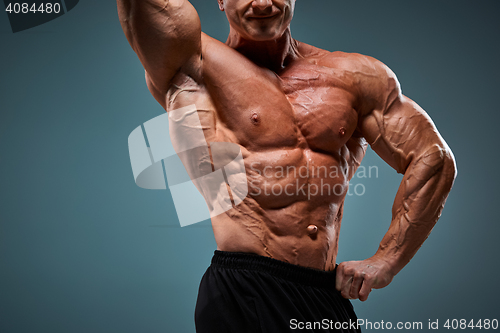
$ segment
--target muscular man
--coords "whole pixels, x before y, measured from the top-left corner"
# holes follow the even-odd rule
[[[410,260],[427,237],[440,215],[457,172],[452,153],[427,114],[412,100],[403,95],[395,74],[382,63],[368,56],[321,50],[292,38],[289,25],[294,14],[295,0],[218,0],[220,10],[224,11],[230,24],[230,34],[225,44],[202,33],[197,12],[187,0],[118,0],[119,16],[127,38],[145,68],[147,85],[155,99],[169,112],[194,104],[207,144],[226,142],[238,145],[243,157],[249,192],[240,204],[236,204],[230,187],[232,209],[213,217],[212,224],[218,249],[201,283],[196,312],[197,332],[284,332],[298,328],[299,323],[316,322],[326,319],[339,324],[346,332],[354,328],[341,324],[356,319],[348,299],[366,300],[371,290],[385,287]],[[363,158],[368,144],[387,163],[404,176],[394,202],[390,226],[375,254],[366,260],[340,263],[336,268],[338,240],[347,185]],[[184,163],[188,169],[214,167],[212,156],[200,156]],[[172,141],[190,140],[177,137],[174,131]]]

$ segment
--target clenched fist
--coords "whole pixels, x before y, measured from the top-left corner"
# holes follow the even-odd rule
[[[344,262],[338,265],[336,276],[336,289],[341,292],[342,296],[347,299],[358,299],[362,301],[366,301],[370,292],[374,289],[379,289],[388,285],[392,280],[395,274],[392,271],[390,265],[386,262],[380,259],[371,258],[361,261],[354,261]]]

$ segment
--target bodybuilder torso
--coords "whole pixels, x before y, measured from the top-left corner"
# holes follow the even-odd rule
[[[196,105],[206,142],[230,142],[239,145],[243,155],[248,185],[248,194],[243,202],[224,213],[211,219],[219,251],[248,252],[271,257],[298,265],[327,270],[334,270],[343,205],[349,181],[364,156],[367,144],[357,130],[358,120],[357,102],[359,93],[356,83],[364,78],[362,71],[352,69],[349,63],[352,56],[341,52],[331,53],[300,43],[296,44],[300,57],[291,60],[284,71],[276,73],[253,63],[236,51],[205,35],[202,38],[202,64],[198,78],[181,72],[177,74],[167,95],[167,112],[190,105]]]

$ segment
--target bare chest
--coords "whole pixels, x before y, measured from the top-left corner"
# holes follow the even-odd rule
[[[350,139],[357,126],[357,113],[353,106],[354,97],[344,82],[336,77],[334,72],[322,71],[321,66],[296,67],[278,76],[269,71],[257,70],[250,73],[236,73],[233,78],[226,76],[226,82],[208,82],[206,93],[210,96],[216,111],[218,130],[230,132],[235,141],[251,151],[300,147],[335,154]]]
[[[297,74],[293,73],[281,76],[282,87],[288,101],[292,107],[298,129],[311,149],[333,153],[337,151],[346,144],[353,134],[357,126],[357,113],[353,106],[354,96],[342,85],[336,85],[335,80],[324,73],[302,71]]]

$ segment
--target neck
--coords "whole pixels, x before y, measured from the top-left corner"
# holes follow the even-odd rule
[[[291,32],[289,28],[278,39],[266,41],[257,41],[245,39],[238,33],[232,29],[226,42],[227,45],[236,50],[258,65],[269,69],[278,72],[285,68],[291,61],[299,57],[298,48],[298,42],[291,37]]]

